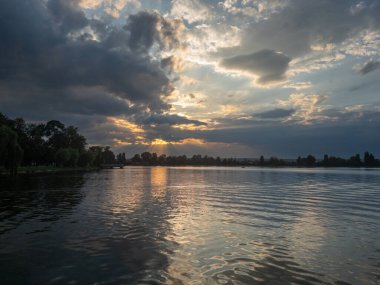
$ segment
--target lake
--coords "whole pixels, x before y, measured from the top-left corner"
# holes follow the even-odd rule
[[[209,167],[127,167],[123,169],[103,170],[98,172],[20,177],[14,180],[0,177],[0,284],[250,284],[380,284],[380,171],[372,169],[276,169]]]

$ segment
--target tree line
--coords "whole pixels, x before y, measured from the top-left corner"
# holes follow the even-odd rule
[[[317,160],[313,155],[309,155],[305,157],[300,156],[295,160],[286,160],[280,159],[276,157],[270,157],[269,159],[265,159],[262,155],[259,160],[255,160],[248,162],[255,166],[281,166],[304,167],[380,167],[380,160],[376,159],[373,153],[365,152],[362,160],[360,154],[356,154],[348,158],[343,158],[334,156],[330,156],[325,154],[322,160]]]
[[[258,159],[215,158],[207,155],[194,155],[190,157],[183,155],[176,156],[146,152],[139,154],[127,159],[125,153],[114,154],[109,146],[91,146],[87,148],[86,138],[78,132],[78,128],[71,126],[66,127],[63,123],[57,120],[52,120],[45,123],[27,123],[21,118],[11,119],[0,112],[0,166],[5,167],[13,175],[17,173],[18,166],[33,166],[82,167],[99,167],[104,164],[140,165],[149,166],[161,165],[174,166],[188,165],[199,166],[262,166],[279,167],[283,166],[304,167],[380,167],[380,161],[371,153],[365,152],[362,159],[358,153],[347,159],[333,156],[324,155],[323,160],[317,160],[314,156],[310,155],[292,160],[286,160],[275,157],[266,158],[262,156]]]
[[[237,159],[233,158],[226,158],[214,157],[206,155],[203,156],[198,154],[191,157],[187,157],[186,155],[175,156],[163,154],[157,156],[157,153],[144,152],[140,154],[135,154],[131,159],[126,161],[126,165],[144,165],[148,166],[151,165],[172,166],[181,165],[206,166],[210,165],[211,166],[219,165],[230,166],[234,166],[242,164]]]
[[[115,156],[109,146],[93,146],[86,148],[87,143],[85,137],[78,132],[78,128],[71,126],[66,127],[63,123],[57,120],[52,120],[45,123],[27,123],[21,118],[17,118],[12,120],[0,112],[0,166],[4,167],[9,171],[11,175],[17,174],[17,169],[19,165],[26,166],[40,166],[44,165],[48,166],[69,167],[83,167],[100,166],[101,164],[114,163],[116,162]]]
[[[362,160],[359,154],[354,155],[347,159],[333,156],[324,155],[323,160],[317,160],[314,156],[310,155],[301,158],[301,156],[294,160],[286,160],[275,157],[264,158],[262,155],[259,159],[243,159],[214,157],[206,155],[194,155],[188,158],[186,155],[174,156],[168,156],[164,154],[158,156],[156,153],[144,152],[140,154],[136,154],[130,159],[124,161],[125,165],[137,165],[152,166],[156,165],[167,166],[185,165],[200,166],[251,166],[274,167],[283,167],[287,166],[294,167],[380,167],[380,161],[372,154],[368,152],[365,152]]]

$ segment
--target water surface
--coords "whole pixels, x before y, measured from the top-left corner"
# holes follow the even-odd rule
[[[361,169],[278,169],[202,167],[128,167],[122,170],[118,169],[82,174],[67,174],[27,177],[19,177],[15,180],[0,178],[0,284],[380,284],[380,171]]]

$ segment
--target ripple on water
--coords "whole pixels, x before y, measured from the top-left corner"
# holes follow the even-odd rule
[[[350,170],[273,169],[129,167],[122,170],[107,170],[96,173],[23,178],[18,181],[0,181],[0,280],[6,284],[339,284],[379,284],[380,276],[380,192],[380,174],[374,171]]]

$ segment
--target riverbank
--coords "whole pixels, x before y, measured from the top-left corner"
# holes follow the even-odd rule
[[[24,175],[45,174],[53,174],[57,173],[74,172],[82,172],[97,171],[101,169],[98,167],[66,167],[44,166],[25,166],[23,167],[19,167],[17,171],[18,175]],[[9,171],[3,168],[0,168],[0,176],[5,176],[9,175]]]

